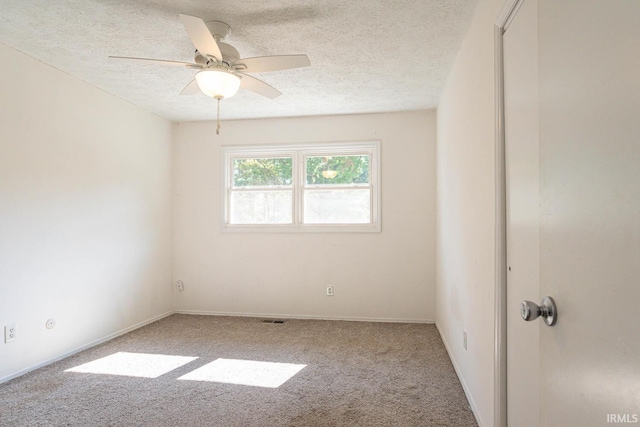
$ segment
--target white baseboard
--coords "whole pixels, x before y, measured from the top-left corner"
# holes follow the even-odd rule
[[[479,426],[482,427],[486,425],[482,421],[478,413],[476,404],[475,403],[464,379],[459,368],[444,334],[442,332],[437,322],[434,323],[444,344],[445,348],[447,352],[464,391],[473,413]]]
[[[361,317],[333,316],[290,314],[256,313],[226,312],[213,311],[181,310],[178,309],[173,312],[178,314],[197,315],[223,316],[240,317],[272,318],[285,319],[298,319],[321,320],[338,320],[349,321],[372,322],[401,323],[435,324],[435,320],[423,319],[397,318],[375,318]]]
[[[9,375],[4,377],[0,378],[0,384],[23,375],[27,373],[45,366],[63,359],[79,352],[95,346],[142,327],[174,314],[174,311],[167,312],[113,333],[84,345],[81,346],[52,358],[36,364]]]

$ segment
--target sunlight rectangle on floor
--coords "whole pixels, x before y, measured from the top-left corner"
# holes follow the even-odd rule
[[[171,355],[136,353],[120,352],[74,367],[64,372],[88,373],[150,378],[156,378],[196,359],[198,357],[177,356]]]
[[[301,364],[294,364],[246,360],[226,359],[220,358],[189,373],[177,379],[182,380],[206,381],[272,388],[277,388],[283,384],[303,369],[307,365]]]

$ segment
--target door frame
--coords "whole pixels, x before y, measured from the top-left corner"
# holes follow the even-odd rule
[[[494,427],[507,427],[507,279],[506,190],[505,126],[504,83],[504,61],[503,38],[505,32],[525,0],[506,0],[503,8],[498,17],[494,26],[494,77],[495,131],[495,283],[494,302],[495,306],[494,315]]]

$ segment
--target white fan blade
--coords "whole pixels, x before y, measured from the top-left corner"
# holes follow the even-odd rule
[[[242,76],[240,87],[246,89],[263,96],[273,99],[281,95],[282,93],[268,84],[263,81],[249,75],[242,73],[240,73]]]
[[[236,64],[242,64],[246,66],[246,69],[240,71],[256,73],[290,69],[310,66],[310,61],[307,55],[303,54],[299,55],[287,55],[269,56],[246,58],[237,61]]]
[[[192,42],[201,55],[205,56],[212,56],[221,61],[223,58],[218,45],[206,25],[202,19],[194,16],[180,14],[179,15]]]
[[[186,62],[167,60],[155,59],[145,58],[131,57],[109,56],[109,58],[116,59],[128,60],[148,62],[155,63],[160,65],[181,66],[188,68],[195,68],[199,69],[204,67],[199,64]]]
[[[198,85],[196,80],[194,79],[186,86],[183,89],[180,93],[180,95],[194,95],[200,93],[201,91]]]

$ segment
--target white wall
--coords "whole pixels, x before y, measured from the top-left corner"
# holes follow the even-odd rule
[[[171,123],[0,44],[0,222],[0,327],[13,322],[17,324],[18,340],[6,344],[0,339],[0,382],[23,371],[170,311],[171,303]],[[47,318],[56,318],[57,326],[51,330],[44,328]]]
[[[184,280],[186,291],[177,294],[176,306],[179,311],[324,318],[435,321],[434,291],[435,287],[435,114],[432,110],[405,113],[236,121],[224,122],[218,137],[213,123],[181,123],[174,126],[174,279]],[[382,233],[361,234],[327,233],[222,233],[221,228],[221,145],[347,141],[381,139]],[[324,290],[327,284],[335,285],[335,296],[327,297]]]
[[[494,335],[494,212],[495,195],[494,186],[494,155],[495,151],[494,118],[494,43],[493,38],[494,24],[503,4],[503,0],[480,0],[471,24],[448,79],[438,110],[437,179],[437,277],[436,300],[437,323],[480,424],[486,426],[493,425]],[[468,331],[468,351],[463,348],[463,330]]]

